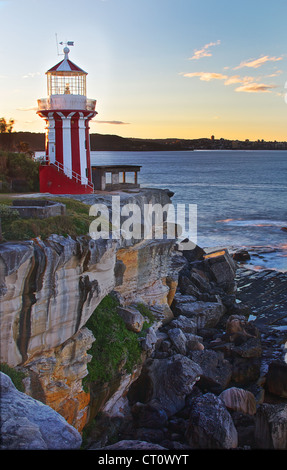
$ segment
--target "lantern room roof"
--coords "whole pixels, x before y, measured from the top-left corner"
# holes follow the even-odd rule
[[[53,67],[49,69],[46,73],[61,72],[63,73],[67,72],[71,73],[72,72],[77,72],[88,75],[87,74],[87,72],[86,72],[75,64],[69,59],[68,55],[70,51],[68,47],[65,47],[63,51],[65,55],[65,58]]]

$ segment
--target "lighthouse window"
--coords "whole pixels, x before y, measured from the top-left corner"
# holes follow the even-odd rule
[[[82,95],[86,95],[86,76],[82,74],[71,75],[54,73],[56,74],[48,74],[48,95],[61,94],[69,94]]]

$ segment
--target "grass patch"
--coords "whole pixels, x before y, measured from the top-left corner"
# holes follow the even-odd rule
[[[24,392],[24,386],[22,381],[25,377],[25,373],[15,370],[17,369],[12,368],[5,363],[0,363],[0,371],[10,377],[12,381],[15,386],[19,391]]]
[[[140,303],[139,302],[136,306],[136,307],[142,315],[144,317],[148,320],[148,326],[151,326],[154,322],[155,321],[155,317],[154,315],[151,311],[146,304]]]
[[[136,306],[136,307],[143,316],[145,319],[142,329],[140,333],[138,333],[139,336],[144,337],[146,336],[148,329],[152,326],[155,321],[155,317],[153,313],[150,310],[147,305],[142,303],[138,303]]]
[[[93,333],[96,339],[89,351],[93,358],[91,362],[87,365],[89,374],[84,380],[84,384],[90,382],[103,383],[111,381],[117,377],[122,369],[131,374],[134,366],[138,363],[141,356],[141,348],[137,338],[137,334],[127,329],[124,322],[117,312],[118,301],[112,295],[108,295],[103,299],[90,318],[86,325]]]
[[[2,235],[3,241],[27,240],[38,237],[45,239],[51,235],[55,234],[74,237],[87,234],[89,231],[90,224],[94,218],[89,216],[89,206],[77,200],[68,198],[51,198],[50,200],[62,203],[66,205],[66,215],[62,216],[56,216],[43,219],[26,219],[6,217],[2,217]],[[6,199],[1,201],[1,205],[6,204],[8,208],[12,204],[12,200]],[[36,197],[35,202],[38,201]]]

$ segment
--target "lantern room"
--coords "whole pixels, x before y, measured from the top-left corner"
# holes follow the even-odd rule
[[[68,55],[70,51],[68,47],[65,47],[63,51],[65,55],[64,60],[59,63],[46,72],[47,78],[47,86],[48,96],[53,95],[71,94],[76,95],[81,95],[86,96],[86,77],[87,73],[70,61]]]

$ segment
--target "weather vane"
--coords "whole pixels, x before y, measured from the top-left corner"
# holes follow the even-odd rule
[[[55,33],[56,38],[57,52],[58,56],[61,55],[65,55],[60,53],[59,52],[58,44],[68,46],[74,46],[74,41],[72,41],[62,42],[64,41],[58,42],[57,33]]]

